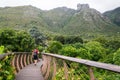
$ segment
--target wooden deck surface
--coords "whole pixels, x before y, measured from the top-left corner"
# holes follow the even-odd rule
[[[41,67],[42,62],[38,62],[40,63],[37,63],[36,67],[34,64],[31,64],[27,66],[20,70],[20,71],[16,76],[15,80],[44,80],[44,79],[40,70],[40,65]]]

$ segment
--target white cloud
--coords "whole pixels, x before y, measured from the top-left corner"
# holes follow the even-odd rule
[[[0,5],[1,7],[8,6],[16,6],[25,5],[29,5],[31,3],[29,1],[31,0],[0,0]]]
[[[47,10],[52,9],[58,7],[60,7],[65,6],[69,8],[73,8],[75,9],[78,7],[76,7],[78,3],[85,4],[86,4],[86,3],[90,5],[90,7],[94,8],[101,12],[102,12],[113,9],[117,7],[120,7],[120,0],[0,0],[0,5],[1,7],[8,6],[17,6],[28,5],[32,5],[44,10],[47,9]]]

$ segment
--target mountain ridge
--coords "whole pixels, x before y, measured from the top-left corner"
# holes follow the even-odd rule
[[[61,7],[55,8],[51,10],[42,10],[37,8],[30,5],[29,6],[25,6],[11,7],[13,8],[8,7],[4,8],[0,8],[0,27],[3,28],[8,27],[16,29],[24,29],[26,30],[32,28],[33,26],[38,28],[41,32],[46,33],[64,35],[62,34],[69,35],[79,35],[82,37],[88,37],[95,36],[100,34],[105,35],[113,35],[120,31],[120,29],[117,25],[112,23],[108,18],[103,16],[100,12],[92,8],[90,8],[88,4],[78,4],[77,6],[77,10],[76,10],[69,8],[65,7]]]
[[[117,7],[119,8],[115,8],[114,10],[107,11],[102,14],[107,17],[115,24],[119,26],[120,26],[120,7]]]

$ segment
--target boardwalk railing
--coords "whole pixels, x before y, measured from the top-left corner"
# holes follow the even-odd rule
[[[87,60],[81,59],[70,57],[58,55],[56,54],[44,53],[43,55],[42,53],[43,62],[43,66],[42,64],[41,70],[45,80],[120,80],[120,66],[110,64],[106,64],[104,63],[98,62]]]
[[[43,65],[41,66],[41,70],[45,80],[120,80],[120,66],[108,64],[98,62],[87,60],[81,59],[70,57],[58,55],[56,54],[55,54],[46,53],[42,54],[42,59],[43,59],[42,63]],[[9,55],[13,54],[12,55],[14,56],[11,62],[12,66],[14,66],[16,70],[15,74],[16,73],[19,72],[22,68],[29,64],[33,63],[32,58],[32,56],[30,52],[15,52],[13,53],[9,53],[1,55],[0,56],[0,60],[6,56]]]
[[[13,60],[12,58],[11,64],[15,69],[15,74],[19,72],[22,68],[29,64],[33,63],[32,57],[32,53],[28,52],[15,52],[11,53],[5,53],[0,55],[0,60],[4,58],[4,57],[9,55],[13,55]]]
[[[33,63],[32,57],[32,53],[28,52],[14,52],[14,56],[12,62],[12,67],[13,65],[16,69],[16,73],[17,73],[24,67],[32,63]]]

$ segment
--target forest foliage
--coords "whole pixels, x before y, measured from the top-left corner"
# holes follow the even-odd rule
[[[34,28],[31,28],[30,32],[21,31],[9,29],[4,29],[0,31],[0,46],[1,44],[0,50],[0,54],[1,54],[8,51],[30,51],[35,47],[39,47],[37,48],[41,51],[45,50],[47,52],[68,56],[76,58],[86,59],[89,60],[101,62],[113,64],[120,65],[120,58],[119,60],[120,54],[119,56],[120,50],[120,38],[109,38],[101,37],[91,40],[86,40],[86,41],[79,36],[55,36],[51,36],[51,40],[50,38],[48,38],[40,32],[39,32],[37,28],[33,27]],[[7,69],[7,73],[4,73],[4,69],[6,68],[1,69],[3,70],[3,74],[2,72],[1,75],[6,74],[7,74],[11,73],[12,70],[14,70],[7,62],[9,62],[10,59],[8,57],[8,59],[6,63],[3,62],[4,60],[0,63],[1,68],[6,65],[10,67],[10,71],[8,70]],[[76,68],[70,69],[73,70],[69,73],[75,72],[74,73],[78,74],[77,73],[74,69],[81,69],[78,67],[81,67],[80,65],[77,65],[73,63],[70,63],[69,66],[73,66],[76,65]],[[12,75],[10,74],[9,78],[13,79],[14,77],[14,73],[12,72]],[[95,70],[95,75],[101,75],[101,74],[96,71],[98,70]],[[102,73],[105,75],[109,74],[108,73],[103,71]],[[106,78],[110,79],[112,77],[108,76]],[[1,79],[5,77],[5,76],[0,77]],[[99,78],[103,78],[100,76],[99,76]],[[83,67],[83,71],[85,67]],[[119,74],[118,77],[116,78],[119,78]],[[62,71],[58,72],[61,73],[61,72]],[[114,76],[113,76],[114,78],[116,77]],[[58,75],[60,75],[59,73]],[[78,76],[77,74],[76,76]],[[86,78],[88,78],[87,76]]]
[[[56,36],[52,39],[54,40],[48,41],[48,43],[47,48],[48,52],[53,53],[64,55],[66,56],[77,57],[84,59],[87,59],[95,61],[104,61],[112,64],[114,64],[110,62],[114,62],[115,58],[114,60],[115,55],[117,57],[119,54],[120,44],[120,40],[119,36],[118,38],[113,38],[115,37],[111,38],[99,37],[95,39],[91,40],[88,40],[86,41],[81,38],[77,36],[78,37],[74,36],[67,36],[67,37],[60,35],[62,36]],[[112,60],[109,60],[110,59]]]

